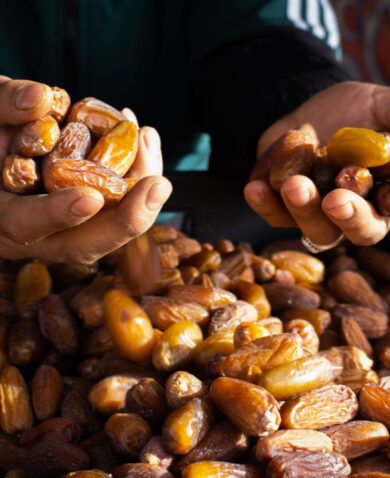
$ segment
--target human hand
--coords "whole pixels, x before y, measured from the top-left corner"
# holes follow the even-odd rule
[[[144,127],[139,130],[139,147],[137,156],[127,176],[139,180],[136,184],[117,206],[102,209],[104,204],[103,196],[94,189],[87,187],[74,187],[42,195],[20,196],[0,189],[0,256],[7,259],[35,258],[52,262],[64,262],[84,264],[90,264],[146,231],[154,222],[162,206],[169,196],[172,188],[170,182],[162,176],[162,155],[159,135],[153,128]],[[7,154],[12,136],[13,126],[40,118],[49,111],[52,103],[52,92],[48,86],[25,80],[13,80],[0,75],[0,168]],[[136,121],[134,114],[127,107],[122,113],[129,119]]]
[[[256,212],[273,227],[299,227],[304,235],[316,244],[323,245],[333,243],[343,232],[351,242],[360,245],[371,245],[381,240],[390,229],[390,218],[379,215],[369,201],[346,189],[335,189],[322,198],[313,182],[306,176],[293,176],[282,185],[280,198],[264,180],[263,169],[260,156],[276,139],[289,129],[296,129],[305,123],[311,123],[317,131],[321,145],[326,145],[333,134],[339,129],[346,126],[367,128],[383,131],[390,129],[390,88],[372,84],[355,82],[345,82],[330,87],[317,94],[303,104],[295,111],[279,120],[266,130],[259,140],[257,152],[258,160],[251,174],[250,181],[245,188],[244,192],[247,202]]]

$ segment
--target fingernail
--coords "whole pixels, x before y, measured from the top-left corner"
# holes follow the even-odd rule
[[[328,209],[327,208],[327,213],[329,214],[336,219],[342,220],[346,220],[351,218],[354,214],[355,210],[351,201],[349,201],[344,204],[334,208]]]
[[[77,199],[71,206],[70,210],[72,214],[78,217],[85,217],[90,216],[94,214],[104,206],[104,201],[98,197],[90,196],[84,196],[84,197]]]
[[[305,187],[300,187],[302,188],[298,188],[289,190],[284,190],[284,192],[291,203],[296,206],[299,207],[305,206],[309,202],[311,197],[309,189]]]
[[[150,189],[147,195],[146,200],[146,205],[149,209],[153,211],[158,210],[169,196],[172,189],[170,183],[164,182],[158,183],[153,185]]]
[[[152,128],[147,128],[143,135],[144,141],[146,146],[148,150],[154,153],[159,153],[161,148],[161,143],[160,138],[156,130]]]
[[[46,86],[41,84],[33,84],[23,87],[17,94],[15,102],[16,108],[20,110],[28,110],[34,108],[42,99],[46,92]]]

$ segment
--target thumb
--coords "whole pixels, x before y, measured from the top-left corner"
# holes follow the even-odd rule
[[[26,80],[13,80],[4,76],[0,76],[0,126],[7,124],[16,125],[35,120],[43,116],[50,110],[53,100],[53,96],[51,88],[44,84]]]

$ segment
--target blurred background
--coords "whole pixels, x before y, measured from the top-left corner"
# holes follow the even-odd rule
[[[332,0],[339,22],[341,32],[345,63],[356,78],[361,80],[390,85],[390,0]]]

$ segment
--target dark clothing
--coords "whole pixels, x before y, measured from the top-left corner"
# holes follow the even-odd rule
[[[218,176],[223,195],[230,194],[231,188],[241,191],[255,162],[255,146],[259,135],[276,120],[294,109],[315,93],[335,83],[349,78],[337,60],[338,45],[337,26],[327,0],[12,0],[0,0],[0,73],[15,78],[26,78],[67,88],[73,102],[85,96],[95,96],[119,108],[128,106],[135,111],[141,125],[147,124],[156,127],[162,137],[165,171],[170,178],[170,171],[207,170]],[[206,237],[211,241],[225,234],[220,228],[230,221],[234,231],[236,222],[231,209],[219,209],[224,216],[215,216],[220,225],[209,216],[210,199],[201,196],[206,187],[198,178],[198,194],[193,198],[189,210],[199,212],[197,234],[202,240],[214,228],[214,235]],[[182,198],[174,191],[167,209],[182,210]],[[240,228],[235,236],[253,240]],[[201,232],[202,214],[208,222],[206,231]],[[215,190],[214,201],[218,203],[218,194]],[[244,205],[248,216],[255,217]],[[260,235],[250,226],[248,230]],[[256,217],[260,229],[261,221]]]

